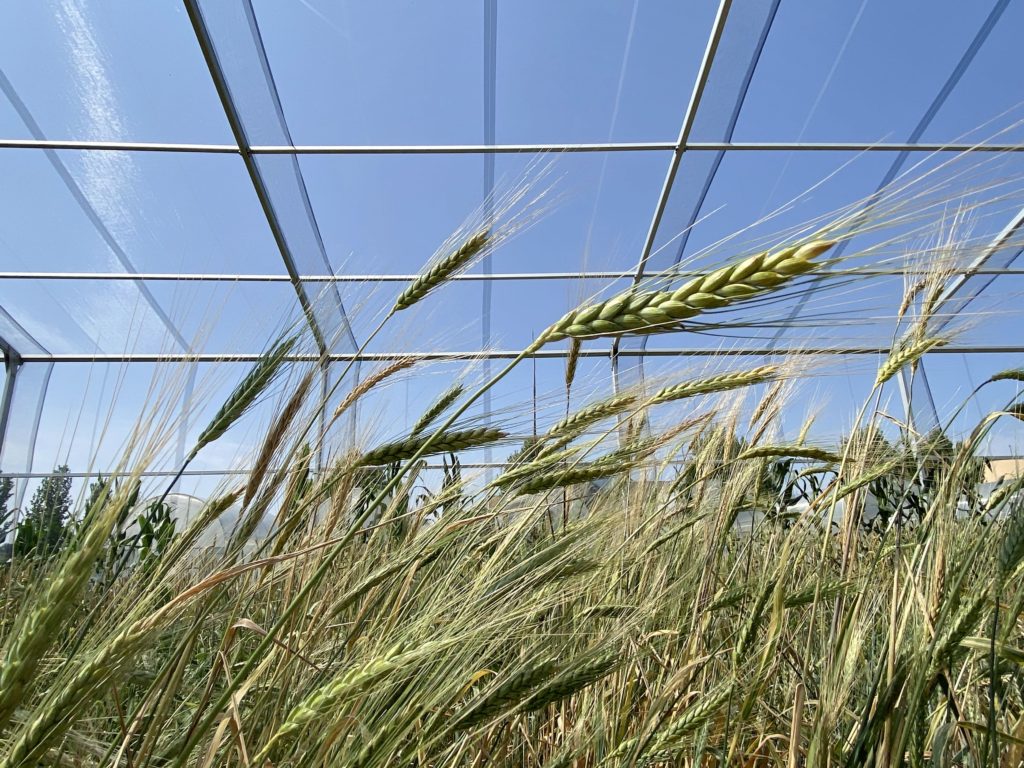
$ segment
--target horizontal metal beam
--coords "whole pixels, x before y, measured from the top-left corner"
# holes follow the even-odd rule
[[[0,280],[131,281],[178,282],[229,282],[290,283],[292,278],[285,274],[153,273],[115,273],[20,271],[0,272]],[[449,277],[450,281],[518,281],[590,279],[597,280],[613,280],[631,278],[633,273],[632,269],[625,271],[538,272],[526,273],[466,273]],[[419,274],[344,274],[340,275],[299,275],[303,283],[366,283],[411,282],[419,278]],[[868,268],[852,268],[845,270],[824,271],[821,275],[895,276],[929,274],[929,270],[922,268],[894,269]],[[995,275],[1024,276],[1024,268],[975,268],[965,267],[962,273],[972,275]],[[672,277],[690,277],[705,274],[703,270],[676,270],[671,272]]]
[[[699,347],[623,350],[618,351],[619,357],[670,357],[755,356],[882,355],[891,352],[888,346],[792,347],[735,346],[731,347]],[[61,363],[160,363],[185,362],[216,363],[233,362],[256,362],[264,356],[260,353],[110,353],[96,354],[29,354],[21,356],[24,363],[54,362]],[[486,350],[484,351],[344,353],[333,353],[326,356],[328,362],[367,361],[391,361],[409,357],[426,361],[447,361],[497,359],[514,359],[522,353],[515,350]],[[1024,345],[949,345],[930,350],[928,354],[1024,354]],[[546,359],[561,359],[568,355],[568,349],[544,349],[525,355],[529,358]],[[612,353],[610,349],[581,349],[579,356],[585,358],[609,358]],[[285,358],[292,362],[318,362],[323,359],[318,354],[293,354]]]
[[[988,152],[1003,153],[1024,151],[1024,144],[1008,143],[975,144],[965,143],[900,143],[878,142],[873,143],[853,142],[690,142],[685,145],[685,151],[813,151],[844,152]]]
[[[528,144],[399,145],[256,145],[248,148],[248,153],[254,155],[409,155],[436,154],[517,154],[676,151],[676,142],[651,142],[563,143]],[[973,144],[960,142],[948,143],[832,142],[688,142],[681,146],[684,151],[821,151],[846,152],[1023,152],[1024,144],[1006,143]],[[239,147],[229,144],[212,144],[67,140],[0,139],[0,149],[38,149],[78,151],[108,151],[219,154],[240,154]]]

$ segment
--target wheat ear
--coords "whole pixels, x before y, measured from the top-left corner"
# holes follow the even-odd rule
[[[948,341],[940,337],[934,337],[911,343],[903,344],[894,349],[886,361],[880,368],[877,374],[875,385],[877,387],[883,384],[894,376],[907,365],[916,363],[922,356],[932,349],[945,345]]]
[[[58,628],[66,619],[66,613],[89,581],[94,563],[126,506],[130,505],[134,495],[129,489],[132,484],[128,483],[111,499],[105,489],[94,502],[102,512],[89,511],[93,521],[85,530],[84,537],[44,586],[37,599],[26,601],[26,612],[21,615],[18,624],[8,638],[7,648],[0,666],[0,727],[5,726],[16,708],[23,702],[25,687],[34,677],[43,654],[59,636]]]
[[[681,739],[702,725],[729,699],[734,686],[730,683],[702,697],[693,705],[687,708],[684,713],[667,726],[652,745],[650,754],[644,756],[637,764],[646,765],[656,762],[667,762],[671,761]]]
[[[639,291],[631,289],[605,301],[573,310],[544,332],[541,338],[545,343],[568,338],[592,338],[633,334],[641,335],[681,327],[682,322],[706,311],[725,307],[768,292],[818,267],[814,259],[832,247],[834,241],[813,241],[802,246],[786,248],[773,253],[766,252],[695,278],[673,291]]]
[[[577,337],[571,340],[568,355],[566,359],[566,364],[564,380],[567,397],[571,391],[572,385],[575,379],[580,355],[582,342]]]
[[[297,733],[310,724],[325,717],[330,717],[344,701],[364,690],[387,675],[399,666],[393,657],[385,656],[353,669],[348,670],[314,691],[292,709],[283,723],[261,750],[253,762],[254,765],[263,765],[274,747],[279,746],[293,738]]]
[[[216,440],[226,432],[229,427],[251,408],[257,399],[272,382],[281,370],[286,358],[297,342],[297,338],[293,337],[281,342],[268,353],[262,356],[231,394],[211,421],[199,436],[187,460],[193,459],[203,447]]]
[[[701,395],[718,393],[755,385],[772,380],[778,374],[778,367],[774,365],[766,365],[745,371],[733,372],[699,379],[667,387],[659,391],[649,400],[650,404],[659,404]]]
[[[1015,369],[1007,369],[992,376],[987,380],[990,382],[994,382],[1008,380],[1024,382],[1024,369],[1017,368]]]
[[[739,453],[736,460],[746,460],[758,458],[801,458],[830,463],[839,463],[841,457],[834,453],[814,446],[798,445],[762,445],[749,448]]]
[[[402,293],[395,302],[392,313],[407,309],[423,299],[431,292],[455,275],[467,267],[489,242],[490,234],[488,230],[482,230],[469,237],[459,248],[440,259],[412,282]]]
[[[411,431],[410,435],[414,437],[420,434],[433,423],[457,401],[464,391],[464,385],[460,383],[456,383],[441,395],[423,414],[416,423]]]
[[[415,365],[416,359],[410,356],[403,356],[374,371],[357,383],[348,393],[335,410],[332,416],[332,424],[357,401],[376,386],[393,375]]]
[[[246,486],[242,504],[243,508],[248,506],[260,485],[275,453],[280,446],[301,408],[310,389],[315,371],[311,368],[302,378],[267,434],[253,468]]]
[[[430,440],[429,449],[431,453],[445,453],[468,449],[499,441],[507,437],[506,433],[500,429],[485,427],[462,430],[453,430],[429,437],[419,436],[384,444],[364,454],[357,459],[356,466],[380,466],[411,458]]]

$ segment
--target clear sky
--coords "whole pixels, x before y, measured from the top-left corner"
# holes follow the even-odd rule
[[[781,0],[731,136],[733,142],[907,142],[994,9],[998,19],[970,64],[916,139],[929,142],[1020,139],[1024,87],[1019,58],[1024,0]],[[0,148],[0,270],[123,271],[126,259],[140,272],[284,273],[284,267],[241,159],[235,155],[61,151],[53,158],[38,150]],[[476,144],[484,142],[484,2],[253,0],[254,11],[291,136],[296,144]],[[0,137],[229,144],[234,141],[184,8],[172,0],[44,0],[6,4],[0,29]],[[709,0],[502,0],[498,2],[494,138],[501,143],[675,142],[718,4]],[[413,273],[482,200],[484,162],[479,155],[303,156],[299,163],[332,270],[353,273]],[[554,158],[546,179],[556,182],[559,200],[545,218],[494,254],[495,272],[631,270],[636,266],[672,152],[569,154]],[[743,238],[780,230],[872,193],[891,165],[892,154],[729,152],[721,161],[683,255],[685,259],[831,177],[787,212]],[[53,353],[176,350],[156,314],[132,283],[2,281],[0,304],[41,346]],[[38,471],[65,460],[83,467],[119,380],[123,380],[106,443],[111,450],[144,401],[153,366],[57,365],[51,379],[34,460]],[[291,285],[153,283],[150,293],[186,339],[207,352],[254,352],[299,312]],[[474,282],[449,286],[416,316],[373,344],[376,350],[472,350],[481,344],[481,285]],[[513,350],[601,284],[575,281],[500,282],[493,286],[491,344]],[[742,45],[764,18],[765,1],[736,0],[690,140],[721,142],[750,53]],[[832,361],[831,372],[803,390],[807,408],[826,401],[822,432],[838,434],[868,390],[876,359]],[[963,342],[1019,344],[1021,278],[1001,277],[987,290]],[[394,436],[447,384],[447,369],[437,368],[390,389],[372,426],[374,436]],[[928,366],[939,411],[989,375],[1021,360],[937,355]],[[686,154],[658,239],[657,268],[672,262],[694,190],[706,179],[708,155]],[[358,340],[364,337],[398,285],[341,287]],[[847,329],[803,328],[791,343],[887,343],[892,324],[879,323]],[[899,278],[816,311],[891,314],[899,303]],[[259,414],[221,446],[202,456],[201,466],[221,468],[249,450],[245,437],[258,431]],[[557,412],[563,362],[543,360],[536,365],[537,386],[549,413]],[[535,367],[526,364],[495,393],[496,408],[530,400]],[[499,155],[494,166],[499,188],[519,182],[537,167],[534,156]],[[579,376],[581,397],[610,387],[607,361],[586,361]],[[254,143],[276,143],[275,117],[255,110],[245,115]],[[996,232],[1013,212],[1005,202],[970,221],[975,236]],[[243,373],[245,366],[221,366],[208,386],[211,403]],[[258,106],[264,75],[250,67],[234,81]],[[986,170],[987,178],[1022,178],[1020,153]],[[658,358],[649,373],[693,372],[703,363]],[[722,339],[658,338],[651,346],[720,345]],[[993,450],[1015,449],[1016,433],[1004,430]],[[21,436],[12,433],[10,454],[25,454]],[[729,250],[718,247],[706,260],[727,258]],[[75,200],[61,166],[82,198]]]

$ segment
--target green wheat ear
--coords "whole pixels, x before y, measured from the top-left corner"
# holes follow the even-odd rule
[[[713,309],[723,308],[775,290],[796,278],[818,268],[817,257],[834,246],[834,241],[818,240],[802,245],[756,255],[695,278],[676,290],[646,291],[628,290],[606,301],[572,310],[541,335],[543,343],[569,338],[593,338],[627,335],[643,335],[680,328],[682,322]]]
[[[499,441],[507,437],[506,432],[493,428],[482,427],[463,430],[453,430],[439,434],[431,441],[429,449],[432,454],[453,452],[478,447]],[[433,436],[417,436],[384,444],[362,455],[356,462],[357,466],[380,466],[411,458],[417,454],[422,446]]]
[[[990,382],[994,382],[1008,380],[1024,382],[1024,369],[1018,368],[1013,369],[1008,369],[993,375],[987,380]]]
[[[196,444],[188,456],[188,461],[192,460],[202,448],[218,439],[249,409],[272,382],[280,371],[287,357],[297,342],[297,337],[292,337],[281,342],[269,352],[262,356],[231,394],[197,440]]]
[[[482,230],[469,237],[462,246],[438,261],[410,284],[396,300],[392,312],[396,312],[409,308],[426,297],[431,292],[469,265],[490,241],[490,230]]]
[[[1005,527],[1003,538],[1001,542],[998,557],[1000,576],[1004,578],[1013,571],[1024,557],[1024,506],[1018,503],[1013,506]]]
[[[886,382],[909,364],[914,364],[925,354],[935,348],[945,345],[949,341],[940,337],[934,337],[925,339],[912,343],[903,344],[894,349],[878,372],[875,383],[876,387]]]
[[[464,386],[460,383],[456,383],[443,393],[423,414],[416,423],[411,431],[410,436],[415,437],[419,435],[453,405],[464,392]]]

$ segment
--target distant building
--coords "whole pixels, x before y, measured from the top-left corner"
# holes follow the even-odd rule
[[[988,461],[984,476],[983,483],[997,483],[1018,478],[1024,468],[1024,458],[1016,457],[1012,458],[992,459]]]

